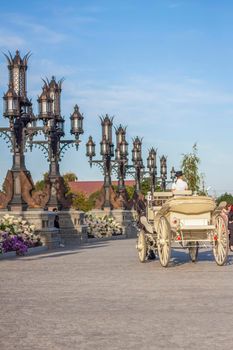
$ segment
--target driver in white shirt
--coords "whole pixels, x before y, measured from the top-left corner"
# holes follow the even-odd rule
[[[183,175],[182,171],[177,171],[175,175],[176,175],[176,180],[172,185],[172,190],[173,192],[177,190],[177,191],[181,191],[188,190],[188,186],[187,182],[183,180]]]

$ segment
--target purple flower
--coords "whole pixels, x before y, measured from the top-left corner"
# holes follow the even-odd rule
[[[5,231],[3,234],[2,232],[2,238],[5,239],[9,236],[8,235]]]
[[[6,237],[2,242],[2,249],[4,253],[12,251],[17,251],[15,252],[19,255],[22,255],[26,253],[28,248],[26,244],[23,240],[22,237],[14,236],[12,237]]]

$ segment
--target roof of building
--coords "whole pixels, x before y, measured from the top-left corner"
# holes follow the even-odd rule
[[[76,193],[81,192],[88,196],[93,193],[101,189],[103,185],[103,181],[73,181],[68,183],[72,192]],[[133,186],[135,185],[135,181],[133,180],[125,180],[125,185],[128,186]],[[112,181],[113,186],[118,184],[118,181]]]

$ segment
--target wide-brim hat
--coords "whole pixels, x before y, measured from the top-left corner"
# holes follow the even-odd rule
[[[183,176],[183,172],[181,171],[177,171],[175,174],[176,178],[177,177]]]

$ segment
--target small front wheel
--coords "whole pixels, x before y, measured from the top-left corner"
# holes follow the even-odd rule
[[[146,258],[147,248],[145,232],[142,229],[139,233],[137,242],[137,246],[138,254],[140,262],[145,262]]]
[[[165,217],[161,217],[158,224],[157,233],[157,240],[158,252],[160,263],[163,267],[167,267],[169,263],[171,254],[171,231],[170,226],[166,218]]]

